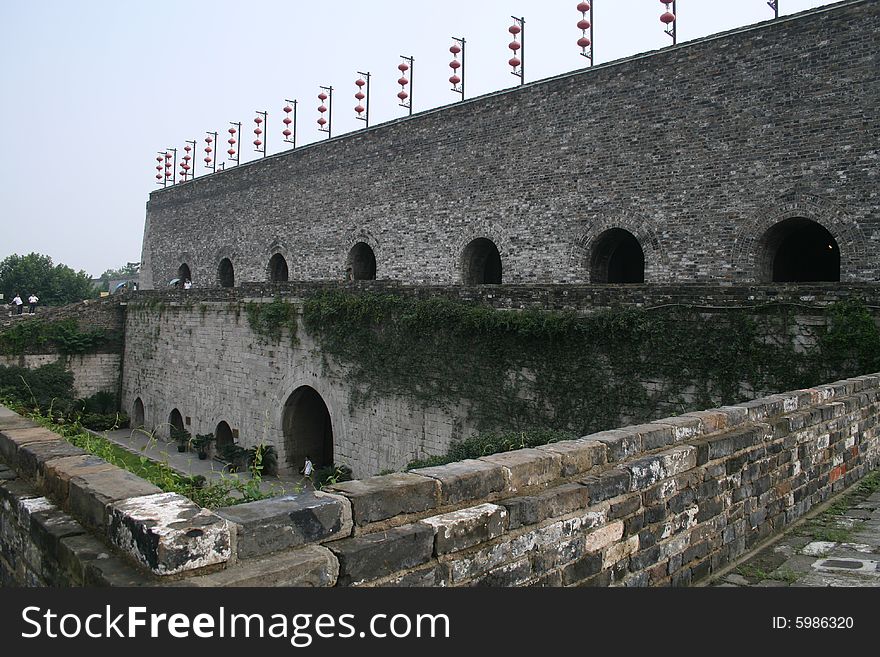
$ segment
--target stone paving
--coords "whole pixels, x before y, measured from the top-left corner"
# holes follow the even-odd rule
[[[188,476],[202,475],[209,480],[217,480],[234,477],[245,480],[252,478],[249,472],[231,472],[226,469],[226,463],[214,458],[202,460],[193,451],[178,452],[176,444],[157,439],[142,430],[120,429],[114,431],[92,432],[102,436],[133,453],[145,456],[154,461],[164,463],[179,473]],[[263,476],[259,487],[262,492],[279,495],[313,489],[311,482],[298,475]]]
[[[730,571],[711,582],[710,586],[733,587],[880,587],[880,471],[876,471],[833,500],[828,509],[793,528],[780,539],[759,551]]]

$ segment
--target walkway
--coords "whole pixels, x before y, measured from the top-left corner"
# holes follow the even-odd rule
[[[806,519],[792,528],[779,539],[755,553],[726,574],[717,578],[710,585],[728,587],[880,587],[880,471],[875,471],[845,492],[833,498],[823,511]]]
[[[201,475],[210,480],[234,477],[241,479],[251,479],[251,472],[241,472],[231,473],[225,470],[225,463],[216,459],[200,460],[194,451],[178,452],[176,444],[157,439],[142,430],[119,429],[114,431],[92,432],[104,437],[123,448],[139,456],[145,456],[154,461],[164,463],[182,475],[191,476]],[[310,489],[314,487],[300,475],[263,476],[259,487],[262,492],[278,495]]]

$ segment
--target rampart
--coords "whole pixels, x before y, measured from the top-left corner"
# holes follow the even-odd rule
[[[781,238],[807,221],[824,227],[839,248],[841,281],[878,281],[878,216],[877,185],[880,25],[878,4],[872,0],[853,0],[502,91],[303,147],[152,193],[148,204],[143,251],[142,286],[160,288],[185,271],[197,288],[275,280],[343,280],[347,272],[408,283],[453,284],[477,279],[490,242],[496,247],[501,261],[493,271],[505,283],[604,282],[608,263],[622,230],[634,236],[644,257],[644,280],[650,283],[707,281],[762,282],[774,280],[772,263]],[[359,272],[363,253],[375,256],[375,271]],[[276,256],[284,260],[283,274],[270,263]]]
[[[877,421],[880,410],[880,375],[869,375],[726,407],[692,413],[558,443],[430,468],[339,484],[322,493],[302,493],[209,512],[83,453],[55,435],[3,409],[0,418],[0,488],[0,576],[5,584],[50,585],[144,585],[223,586],[246,585],[378,586],[566,586],[575,585],[678,586],[700,581],[862,476],[880,462]]]

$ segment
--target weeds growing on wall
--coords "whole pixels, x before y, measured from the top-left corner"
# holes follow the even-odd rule
[[[457,442],[452,443],[446,454],[439,456],[433,456],[413,461],[406,466],[405,470],[443,465],[449,463],[465,460],[518,449],[529,448],[577,438],[576,434],[558,431],[536,429],[527,431],[487,432],[480,433]]]
[[[0,355],[18,355],[26,353],[39,353],[54,352],[65,355],[92,353],[102,348],[117,345],[120,337],[113,332],[101,329],[81,331],[75,318],[49,322],[38,319],[27,319],[0,332]]]
[[[297,328],[297,310],[295,305],[285,301],[279,297],[275,297],[271,303],[245,303],[245,308],[250,328],[256,334],[260,336],[268,342],[279,343],[285,329],[289,332],[291,347],[298,345]]]
[[[677,305],[653,309],[623,308],[596,312],[589,315],[543,310],[505,311],[444,298],[414,299],[387,294],[328,291],[315,294],[304,302],[303,323],[351,384],[353,404],[365,404],[385,395],[402,395],[430,407],[465,408],[479,431],[544,429],[588,433],[670,414],[734,403],[759,394],[800,388],[848,376],[880,370],[880,336],[868,309],[859,301],[844,301],[827,308],[828,328],[818,327],[815,343],[798,351],[792,339],[793,316],[799,308],[780,304],[739,310],[709,311]]]

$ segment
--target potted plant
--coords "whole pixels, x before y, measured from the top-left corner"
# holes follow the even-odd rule
[[[207,458],[210,448],[211,443],[214,441],[214,437],[213,433],[208,433],[206,434],[197,434],[192,441],[193,446],[197,451],[199,460],[204,460]]]
[[[248,450],[236,444],[231,444],[223,446],[221,453],[221,458],[227,462],[229,471],[234,472],[246,469],[247,465],[247,460]]]
[[[249,469],[258,471],[260,475],[271,476],[276,476],[278,472],[278,460],[277,451],[274,445],[261,443],[247,450],[247,465]]]
[[[184,429],[180,429],[176,427],[171,427],[171,437],[177,444],[177,450],[182,453],[186,451],[191,442],[191,433]]]

